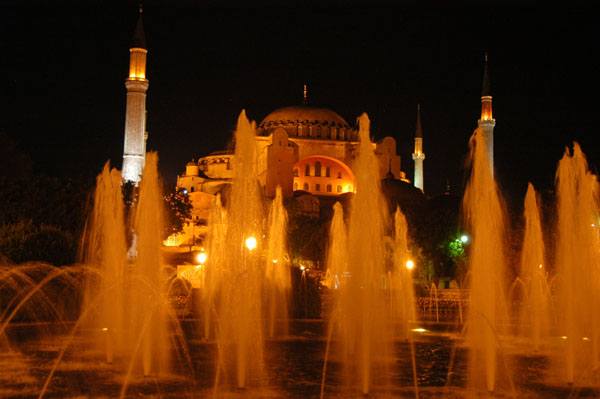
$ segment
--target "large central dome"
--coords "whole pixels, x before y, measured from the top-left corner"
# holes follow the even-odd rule
[[[340,115],[333,111],[328,109],[302,105],[300,106],[291,106],[280,108],[270,113],[258,126],[258,135],[267,136],[273,132],[276,128],[284,128],[288,133],[289,137],[323,139],[347,141],[352,141],[356,139],[356,130],[351,127]]]
[[[350,127],[347,123],[340,115],[333,111],[325,108],[319,108],[307,106],[290,106],[278,109],[272,112],[263,120],[259,126],[267,125],[271,123],[284,122],[308,122],[326,124],[333,124],[338,125],[341,127]]]

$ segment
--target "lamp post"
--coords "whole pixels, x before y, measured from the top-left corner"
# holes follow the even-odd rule
[[[252,235],[245,240],[245,244],[249,251],[253,251],[256,248],[257,244],[256,237],[255,239]]]

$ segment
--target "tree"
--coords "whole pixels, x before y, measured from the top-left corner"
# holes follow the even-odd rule
[[[5,133],[0,131],[0,178],[9,181],[24,181],[29,178],[30,178],[33,164],[29,155],[19,149],[16,143],[9,138]]]
[[[183,231],[184,224],[192,218],[192,212],[193,206],[188,195],[184,194],[183,190],[172,189],[164,194],[163,197],[165,204],[165,214],[163,238],[166,238],[171,235],[179,233]]]
[[[56,266],[68,265],[75,263],[78,243],[70,233],[64,231],[59,227],[47,225],[36,225],[29,221],[22,221],[12,224],[8,224],[0,226],[0,253],[11,263],[18,264],[30,261],[42,261],[50,263]]]
[[[430,208],[426,216],[417,224],[415,240],[422,250],[422,256],[430,262],[433,267],[434,273],[434,281],[437,286],[440,277],[457,277],[456,275],[460,270],[460,265],[465,263],[466,257],[462,242],[459,239],[460,235],[459,222],[459,200],[454,198],[443,198],[435,199],[429,204]]]
[[[50,177],[41,175],[24,181],[16,182],[0,178],[0,224],[13,224],[25,221],[31,221],[35,226],[46,225],[56,226],[63,231],[71,233],[75,237],[80,237],[84,227],[88,209],[88,201],[92,186],[91,179],[78,178],[80,179]]]
[[[163,225],[163,240],[171,235],[179,233],[183,231],[184,224],[192,218],[192,214],[193,206],[188,195],[184,194],[182,190],[164,188],[162,197],[164,202],[163,205],[164,212]],[[134,210],[137,203],[139,192],[134,183],[130,181],[127,181],[122,184],[122,195],[125,208],[125,220],[129,223],[131,222],[130,217],[132,211]]]

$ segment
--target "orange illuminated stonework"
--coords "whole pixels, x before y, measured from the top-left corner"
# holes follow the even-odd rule
[[[484,121],[493,119],[492,112],[492,97],[490,96],[483,96],[482,99],[482,103],[481,120],[485,120]]]
[[[293,183],[293,191],[305,191],[317,195],[323,195],[327,196],[338,195],[349,192],[354,192],[355,183],[354,176],[350,168],[343,163],[333,158],[322,156],[312,156],[301,160],[294,164],[293,171],[294,176]]]
[[[304,105],[282,107],[268,114],[256,127],[256,177],[266,197],[273,197],[280,186],[284,197],[293,199],[303,211],[311,215],[319,215],[320,200],[348,193],[355,193],[357,189],[354,173],[349,165],[353,165],[359,148],[358,129],[350,125],[337,113],[329,109]],[[186,164],[185,173],[177,177],[177,188],[186,191],[192,197],[199,192],[213,197],[220,194],[226,199],[236,166],[235,154],[227,151],[218,151]],[[401,160],[397,152],[396,140],[390,135],[379,141],[372,143],[378,171],[381,179],[406,180],[406,175],[401,169]],[[209,211],[210,205],[193,199],[194,215],[202,215]],[[203,240],[197,228],[191,234],[199,241]],[[193,241],[192,235],[181,238],[187,240],[186,246]]]
[[[146,80],[146,58],[147,50],[140,48],[130,48],[130,60],[129,79],[138,80]]]

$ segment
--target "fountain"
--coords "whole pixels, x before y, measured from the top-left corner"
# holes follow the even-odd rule
[[[0,396],[4,398],[45,397],[281,397],[285,398],[350,397],[454,397],[493,396],[556,397],[598,397],[600,279],[598,221],[598,183],[578,145],[561,159],[557,173],[558,222],[554,255],[545,260],[540,213],[534,190],[530,185],[525,201],[525,229],[520,280],[524,294],[520,316],[509,322],[505,294],[504,226],[502,200],[491,174],[480,131],[471,140],[471,173],[464,199],[464,211],[472,239],[470,246],[470,293],[467,324],[440,311],[438,321],[419,321],[415,309],[407,221],[399,207],[391,219],[381,191],[366,114],[360,118],[360,144],[355,166],[356,188],[345,223],[342,205],[334,204],[328,247],[326,285],[334,300],[325,320],[290,320],[286,313],[291,284],[285,238],[287,219],[280,188],[268,208],[256,175],[256,151],[254,127],[242,111],[236,132],[235,175],[225,207],[217,195],[210,215],[204,266],[194,270],[201,276],[193,317],[176,318],[166,294],[169,284],[165,275],[173,271],[162,266],[160,247],[161,203],[156,154],[148,154],[131,222],[124,217],[120,174],[106,165],[98,177],[92,213],[86,229],[85,264],[61,268],[38,264],[0,267]],[[303,270],[299,282],[306,312],[310,274]],[[127,235],[134,231],[136,246],[128,251]],[[526,340],[507,335],[513,326]],[[553,281],[554,293],[545,281]],[[460,328],[466,327],[464,343]],[[445,296],[439,295],[441,310]]]
[[[263,204],[256,173],[256,158],[255,127],[247,119],[244,110],[239,117],[235,137],[236,143],[234,177],[225,218],[226,227],[223,243],[209,242],[208,247],[221,246],[223,257],[212,255],[206,267],[211,291],[207,294],[213,301],[216,317],[215,334],[219,350],[216,382],[215,386],[223,383],[233,383],[239,388],[246,388],[249,383],[258,386],[263,385],[263,335],[261,323],[262,317],[262,288],[264,265],[261,258],[264,214]],[[215,234],[212,240],[220,238]]]
[[[596,371],[600,365],[600,270],[599,262],[600,250],[598,230],[599,214],[598,201],[599,189],[597,177],[589,171],[585,157],[579,145],[574,143],[572,156],[568,148],[559,164],[556,176],[558,218],[556,260],[559,281],[558,298],[559,328],[564,338],[564,372],[568,383],[573,384],[585,378],[593,367]]]
[[[524,205],[525,229],[523,247],[521,257],[521,280],[524,286],[524,295],[521,306],[519,318],[520,336],[529,337],[533,351],[538,351],[543,340],[547,339],[550,333],[550,303],[551,297],[546,278],[547,264],[544,260],[544,245],[538,203],[533,185],[529,182]]]
[[[394,216],[394,236],[393,269],[390,274],[390,285],[389,289],[392,300],[390,306],[392,319],[398,323],[399,327],[399,331],[398,335],[405,340],[410,339],[410,326],[416,322],[414,291],[413,288],[412,269],[414,266],[414,262],[411,258],[408,248],[407,236],[408,228],[406,218],[398,206]]]
[[[345,273],[348,269],[348,248],[346,228],[344,223],[343,206],[337,201],[333,207],[334,212],[329,233],[329,240],[327,260],[326,285],[331,290],[337,290],[340,286]]]
[[[120,172],[115,169],[111,170],[108,161],[97,179],[94,201],[94,209],[86,226],[85,241],[85,265],[95,265],[100,272],[99,278],[92,275],[88,276],[86,283],[84,309],[96,308],[94,302],[99,298],[97,317],[89,327],[93,329],[102,330],[105,337],[106,362],[113,363],[115,351],[122,355],[131,349],[131,345],[126,345],[125,332],[128,331],[124,305],[127,294],[126,287],[123,283],[128,276],[126,239],[125,235],[124,206],[121,191],[121,179]]]
[[[283,204],[282,191],[280,186],[276,186],[276,195],[272,203],[269,219],[268,242],[267,255],[265,261],[265,274],[266,306],[268,306],[268,330],[270,339],[275,336],[276,324],[277,320],[286,320],[288,317],[288,310],[287,306],[291,289],[291,280],[289,270],[286,264],[287,252],[287,214]],[[287,321],[280,324],[279,335],[287,336],[289,331]],[[303,271],[302,278],[305,284],[304,269]]]
[[[385,253],[384,240],[386,228],[385,223],[388,219],[387,206],[381,193],[378,166],[370,139],[369,130],[370,121],[365,113],[359,119],[359,153],[354,166],[356,182],[356,192],[352,201],[348,226],[348,253],[347,262],[349,277],[341,287],[339,294],[339,315],[332,315],[339,325],[339,338],[343,348],[342,356],[348,381],[358,381],[360,393],[368,394],[374,383],[384,384],[379,380],[387,375],[387,358],[390,354],[388,328],[385,318],[385,302],[382,286],[385,273]]]
[[[503,328],[508,321],[508,314],[504,297],[505,290],[504,275],[506,269],[503,249],[504,230],[503,211],[498,190],[490,169],[486,151],[485,138],[481,130],[477,128],[470,141],[470,156],[471,172],[463,200],[463,205],[466,221],[472,236],[470,259],[470,271],[471,275],[468,324],[467,329],[467,344],[470,348],[469,377],[470,386],[480,389],[484,387],[490,392],[495,390],[497,381],[497,362],[499,343],[499,335],[503,335]]]
[[[123,201],[121,195],[121,177],[117,170],[110,171],[108,162],[98,177],[93,213],[86,230],[86,264],[97,268],[100,279],[90,274],[87,281],[85,310],[89,313],[83,321],[93,331],[101,331],[105,336],[106,361],[111,363],[115,357],[125,358],[129,365],[127,374],[140,372],[146,376],[152,373],[167,373],[170,369],[169,353],[170,347],[167,326],[169,309],[166,296],[162,290],[163,280],[161,274],[162,266],[160,248],[162,229],[162,200],[157,168],[158,158],[157,153],[148,153],[143,173],[144,179],[140,184],[133,223],[137,247],[132,250],[136,255],[132,262],[128,261],[125,232],[126,228],[123,218]]]
[[[236,140],[234,177],[226,213],[217,199],[211,217],[212,225],[207,242],[210,249],[210,260],[207,264],[207,299],[204,305],[206,324],[213,323],[219,352],[215,387],[235,381],[237,388],[243,389],[250,385],[258,388],[264,384],[264,368],[263,355],[264,335],[261,321],[266,314],[268,337],[274,337],[278,325],[280,334],[287,335],[287,323],[278,321],[287,320],[287,304],[291,283],[286,254],[287,217],[283,204],[281,188],[277,188],[268,219],[268,229],[265,230],[265,214],[256,169],[255,123],[250,123],[242,110],[235,135]],[[205,326],[205,337],[209,338],[209,328]]]
[[[347,386],[366,395],[375,388],[381,389],[389,386],[388,376],[391,359],[393,336],[392,320],[400,324],[401,336],[408,340],[408,321],[414,321],[414,299],[412,295],[412,279],[405,265],[409,259],[406,238],[406,220],[398,208],[395,216],[394,253],[390,274],[386,270],[386,232],[390,229],[386,222],[390,219],[387,211],[388,207],[381,191],[378,166],[369,135],[369,118],[364,114],[359,118],[360,128],[359,133],[360,143],[359,152],[354,167],[356,179],[356,192],[353,196],[347,230],[344,224],[342,206],[336,202],[330,230],[330,245],[328,256],[327,286],[335,290],[336,298],[330,317],[330,333],[335,330],[338,347],[338,357],[343,365]],[[322,392],[326,381],[326,363],[323,375]]]

